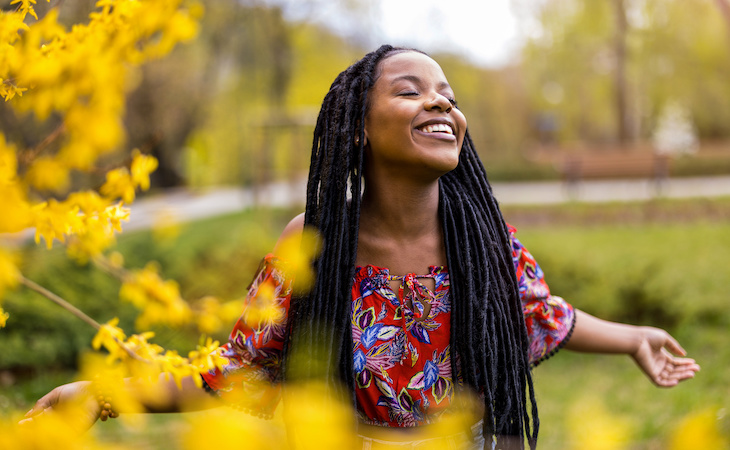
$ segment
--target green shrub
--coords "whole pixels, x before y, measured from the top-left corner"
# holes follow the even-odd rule
[[[150,230],[126,233],[119,236],[117,248],[125,257],[125,266],[130,269],[141,268],[151,260],[160,263],[162,277],[179,281],[182,297],[191,302],[207,295],[215,295],[225,301],[243,297],[262,256],[271,250],[281,230],[294,213],[290,211],[272,211],[264,210],[228,215],[182,225],[180,233],[175,239],[156,239]],[[4,307],[11,315],[6,328],[0,330],[0,370],[11,370],[16,373],[31,371],[35,373],[51,368],[75,369],[80,352],[89,348],[95,330],[50,301],[27,289],[20,288],[6,296]],[[120,301],[118,295],[121,282],[91,264],[80,266],[67,258],[61,245],[51,251],[29,244],[23,251],[22,270],[25,276],[62,297],[101,323],[119,316],[121,327],[129,334],[139,331],[134,329],[134,321],[138,311],[131,305]],[[190,328],[175,329],[154,326],[155,342],[166,348],[186,352],[194,348],[200,333]],[[223,330],[214,338],[225,339],[230,330]]]
[[[730,266],[722,263],[721,253],[730,243],[730,225],[726,223],[693,222],[689,223],[570,226],[520,226],[518,236],[535,257],[543,269],[553,294],[562,296],[581,309],[607,319],[633,323],[649,324],[667,328],[674,328],[690,323],[717,324],[730,324],[730,317],[726,308],[726,280],[730,279]]]

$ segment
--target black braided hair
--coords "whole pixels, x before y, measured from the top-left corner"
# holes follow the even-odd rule
[[[511,254],[508,231],[468,132],[461,150],[459,166],[441,178],[439,211],[443,225],[452,302],[451,324],[452,374],[460,373],[464,386],[484,395],[484,436],[519,436],[522,443],[527,436],[531,447],[535,447],[539,423],[527,353],[528,342]],[[364,126],[368,105],[368,93],[379,75],[379,63],[393,54],[412,50],[385,45],[361,59],[338,75],[324,99],[315,128],[306,198],[305,225],[315,227],[323,241],[322,252],[314,263],[317,278],[310,293],[295,296],[290,307],[288,340],[284,350],[284,365],[287,379],[323,377],[334,395],[345,396],[354,404],[355,380],[353,365],[351,324],[351,291],[355,270],[360,212],[365,137]],[[526,394],[531,405],[529,414]]]

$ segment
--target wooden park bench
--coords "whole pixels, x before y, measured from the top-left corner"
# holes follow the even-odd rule
[[[656,181],[662,181],[667,179],[669,175],[670,160],[669,156],[652,153],[633,153],[611,152],[612,153],[570,154],[564,155],[555,161],[555,167],[565,181],[574,183],[585,179],[632,178],[647,178]]]

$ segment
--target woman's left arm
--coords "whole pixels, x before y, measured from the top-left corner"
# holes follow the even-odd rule
[[[659,328],[644,326],[636,326],[612,322],[600,319],[576,309],[576,317],[572,335],[565,345],[565,349],[582,352],[626,354],[630,355],[641,369],[655,385],[662,387],[671,387],[676,385],[681,381],[692,378],[700,368],[694,359],[683,357],[687,354],[677,341],[665,331]]]
[[[539,264],[515,236],[516,229],[508,225],[512,250],[512,255],[530,343],[529,356],[532,364],[536,365],[548,358],[560,348],[583,352],[629,354],[641,369],[655,385],[663,387],[675,386],[681,381],[691,378],[701,369],[692,358],[684,358],[686,351],[663,329],[644,326],[635,326],[602,320],[575,308],[560,297],[552,296]]]

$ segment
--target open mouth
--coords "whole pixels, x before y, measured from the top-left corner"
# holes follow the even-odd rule
[[[453,130],[451,126],[447,124],[439,123],[441,124],[432,124],[417,128],[421,131],[427,133],[443,133],[447,134],[452,135],[454,134]]]

